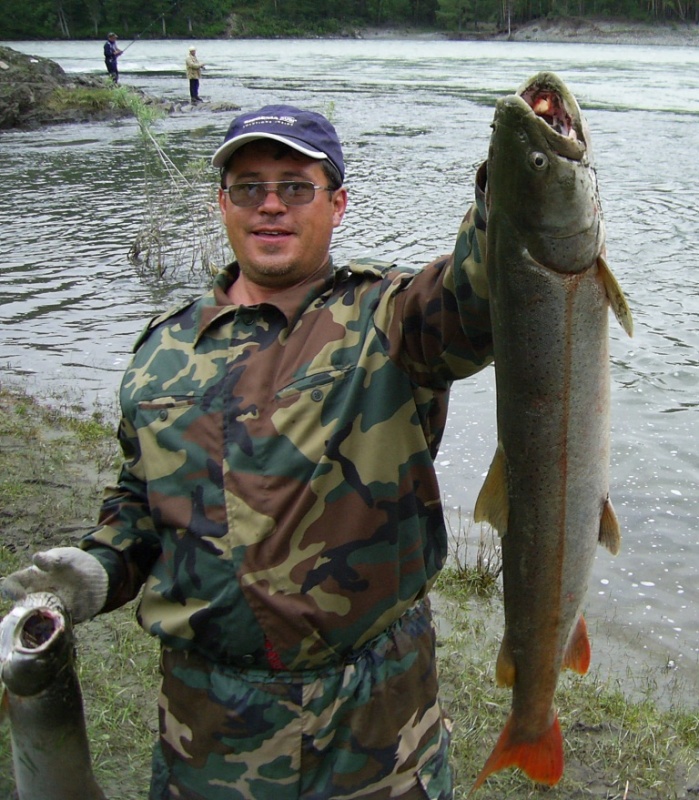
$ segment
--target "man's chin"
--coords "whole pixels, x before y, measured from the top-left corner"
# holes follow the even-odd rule
[[[293,265],[290,265],[288,261],[258,261],[245,266],[241,266],[241,270],[247,279],[258,285],[269,287],[283,286],[294,280],[293,279],[295,271]]]
[[[280,263],[262,263],[258,264],[253,267],[253,273],[263,278],[267,278],[273,281],[277,279],[283,279],[287,276],[293,273],[294,269],[287,261]]]

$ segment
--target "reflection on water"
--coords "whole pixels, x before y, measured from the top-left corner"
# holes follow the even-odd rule
[[[683,684],[691,701],[699,678],[699,647],[696,537],[699,485],[697,367],[699,361],[698,220],[699,167],[686,143],[694,141],[699,104],[699,50],[680,48],[449,42],[198,42],[201,57],[210,65],[202,82],[202,95],[209,100],[235,102],[246,109],[284,101],[329,113],[345,141],[351,207],[336,240],[335,260],[364,254],[417,266],[448,250],[469,198],[475,167],[486,154],[494,101],[536,71],[553,68],[567,81],[588,113],[608,230],[608,259],[632,306],[636,332],[632,341],[610,319],[613,381],[612,496],[624,533],[622,553],[614,560],[600,549],[587,601],[595,655],[614,677],[625,678],[627,668],[651,670],[665,686]],[[199,291],[204,281],[185,270],[165,286],[138,276],[126,256],[145,212],[143,151],[132,121],[42,129],[41,134],[9,132],[0,137],[3,202],[0,208],[0,364],[3,376],[24,376],[32,388],[77,387],[91,402],[112,400],[134,338],[149,316]],[[447,505],[470,513],[495,443],[494,381],[491,369],[455,388],[449,426],[438,464]],[[186,45],[176,42],[137,42],[122,59],[122,81],[162,96],[183,99],[188,95],[183,66]],[[214,151],[230,120],[202,108],[157,123],[167,138],[167,151],[179,168]],[[18,49],[54,58],[68,71],[102,71],[101,43],[15,43]],[[212,172],[210,198],[215,199],[216,175]]]

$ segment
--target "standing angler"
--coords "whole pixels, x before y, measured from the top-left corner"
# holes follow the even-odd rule
[[[218,274],[209,292],[152,320],[138,342],[121,389],[123,466],[116,486],[107,489],[98,526],[75,547],[57,548],[34,555],[34,565],[7,577],[2,588],[13,597],[52,586],[80,620],[119,607],[142,591],[139,623],[161,642],[160,740],[154,754],[151,800],[452,800],[448,728],[440,707],[429,593],[447,556],[447,535],[434,463],[444,430],[451,382],[471,375],[491,361],[492,343],[485,271],[482,172],[477,175],[476,197],[456,237],[454,252],[416,270],[403,270],[365,258],[344,264],[331,260],[331,239],[348,206],[343,149],[333,125],[320,113],[276,104],[237,116],[211,161],[220,171],[219,207],[236,260]]]
[[[205,64],[198,61],[195,46],[190,46],[188,52],[185,62],[187,76],[189,83],[190,99],[192,104],[196,104],[202,102],[199,96],[199,87],[202,70],[205,68]]]
[[[619,526],[608,495],[609,431],[609,389],[608,308],[610,304],[626,332],[632,333],[631,317],[624,298],[603,257],[605,236],[595,174],[591,165],[588,131],[576,100],[557,76],[541,72],[516,93],[497,102],[488,163],[487,201],[487,268],[493,326],[497,396],[498,446],[476,505],[474,519],[489,521],[502,535],[505,629],[496,669],[497,683],[513,689],[511,715],[472,792],[493,772],[517,765],[538,783],[556,784],[563,772],[563,741],[552,698],[562,666],[586,673],[591,653],[581,610],[598,540],[616,555],[620,545]]]
[[[118,69],[118,64],[117,59],[124,52],[116,45],[117,36],[114,32],[110,32],[104,45],[104,55],[107,72],[112,81],[117,85],[119,80]]]

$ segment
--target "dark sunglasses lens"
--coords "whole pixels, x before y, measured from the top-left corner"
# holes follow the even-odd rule
[[[312,202],[315,194],[315,188],[313,184],[309,182],[290,182],[279,184],[278,193],[283,202],[287,205],[303,205]]]
[[[254,184],[239,184],[233,185],[228,188],[228,192],[231,202],[235,205],[241,207],[253,207],[261,204],[264,200],[266,196],[265,188],[259,184]]]

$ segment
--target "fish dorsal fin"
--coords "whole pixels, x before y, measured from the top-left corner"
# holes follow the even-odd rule
[[[569,669],[583,675],[587,673],[591,659],[591,649],[587,631],[587,627],[583,615],[578,618],[576,625],[571,634],[565,651],[562,665],[564,669]]]
[[[502,447],[499,443],[486,477],[475,504],[473,521],[478,522],[485,521],[492,525],[502,537],[506,532],[509,514],[509,505],[507,479],[507,460]]]
[[[621,543],[621,536],[619,523],[612,505],[611,500],[607,497],[604,504],[600,521],[599,538],[599,542],[613,555],[619,554]]]
[[[622,327],[631,338],[633,335],[633,319],[625,297],[621,288],[603,256],[598,256],[598,269],[603,282],[610,305],[616,318]]]

